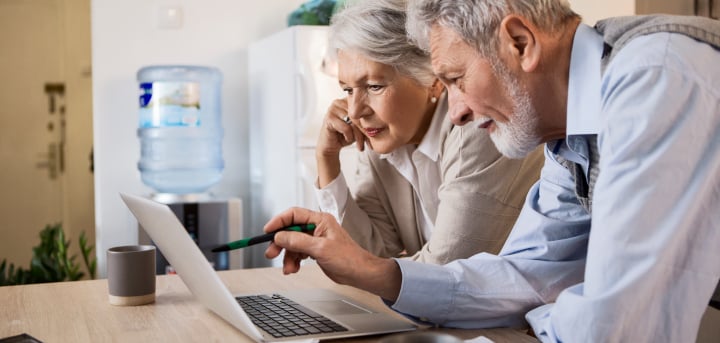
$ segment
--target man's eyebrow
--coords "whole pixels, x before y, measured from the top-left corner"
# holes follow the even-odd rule
[[[446,75],[448,72],[447,70],[447,66],[443,63],[432,64],[432,70],[436,77],[440,79],[446,79]]]

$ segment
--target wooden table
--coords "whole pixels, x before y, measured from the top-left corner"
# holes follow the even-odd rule
[[[119,307],[108,304],[107,279],[97,280],[0,287],[0,338],[26,333],[46,343],[67,342],[250,342],[247,337],[196,301],[177,275],[157,276],[156,300],[154,304],[132,307]],[[350,287],[338,285],[330,280],[314,265],[305,265],[299,274],[284,276],[279,268],[245,269],[219,272],[219,276],[233,293],[265,292],[272,290],[315,288],[327,288],[367,303],[379,311],[392,312],[376,296]],[[436,329],[464,339],[473,338],[482,335],[496,342],[538,342],[521,331],[503,328],[499,329],[476,330]],[[383,335],[341,340],[349,342],[376,342]]]

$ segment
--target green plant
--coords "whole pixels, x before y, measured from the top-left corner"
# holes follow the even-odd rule
[[[288,17],[288,26],[301,25],[329,25],[331,17],[336,6],[336,0],[310,0],[300,5],[300,7],[291,13]]]
[[[16,268],[11,262],[8,266],[5,258],[0,264],[0,286],[10,285],[80,280],[85,274],[80,271],[80,266],[75,262],[76,256],[68,256],[68,249],[71,241],[66,240],[64,231],[61,222],[53,225],[48,225],[40,233],[41,244],[33,248],[33,256],[28,269]],[[88,244],[84,231],[79,236],[79,244],[85,266],[91,278],[95,278],[96,260],[90,256],[94,247]]]

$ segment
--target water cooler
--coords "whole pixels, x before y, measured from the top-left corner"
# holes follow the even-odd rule
[[[224,165],[222,154],[221,89],[222,73],[214,67],[179,65],[159,65],[143,67],[137,72],[139,87],[139,123],[137,132],[141,145],[141,154],[138,168],[143,183],[153,188],[157,193],[146,195],[151,199],[169,206],[216,270],[242,268],[242,253],[236,252],[211,253],[211,249],[219,245],[242,238],[242,201],[237,198],[223,198],[214,196],[206,191],[220,180]],[[162,274],[174,272],[160,252],[157,257],[157,273]],[[153,244],[140,226],[138,233],[140,244]]]
[[[168,205],[178,218],[215,270],[239,269],[244,267],[242,253],[237,251],[214,253],[210,251],[213,247],[243,238],[242,221],[242,200],[238,198],[220,198],[212,196],[207,193],[189,194],[158,193],[147,196],[153,200]],[[166,274],[175,272],[159,251],[156,260],[156,274]],[[140,244],[153,244],[140,225],[138,235]]]

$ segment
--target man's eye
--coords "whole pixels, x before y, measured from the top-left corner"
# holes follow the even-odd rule
[[[443,83],[449,88],[453,86],[456,87],[462,91],[464,91],[464,81],[463,76],[452,76],[450,77],[446,77],[446,78]]]
[[[343,88],[343,90],[346,94],[351,95],[352,95],[353,91],[352,88],[346,87],[348,88]]]
[[[449,84],[456,84],[461,78],[461,76],[450,76],[452,77],[447,77],[447,81],[445,81]]]
[[[454,84],[463,92],[465,92],[465,86],[464,79],[461,77],[459,77],[455,79]]]

